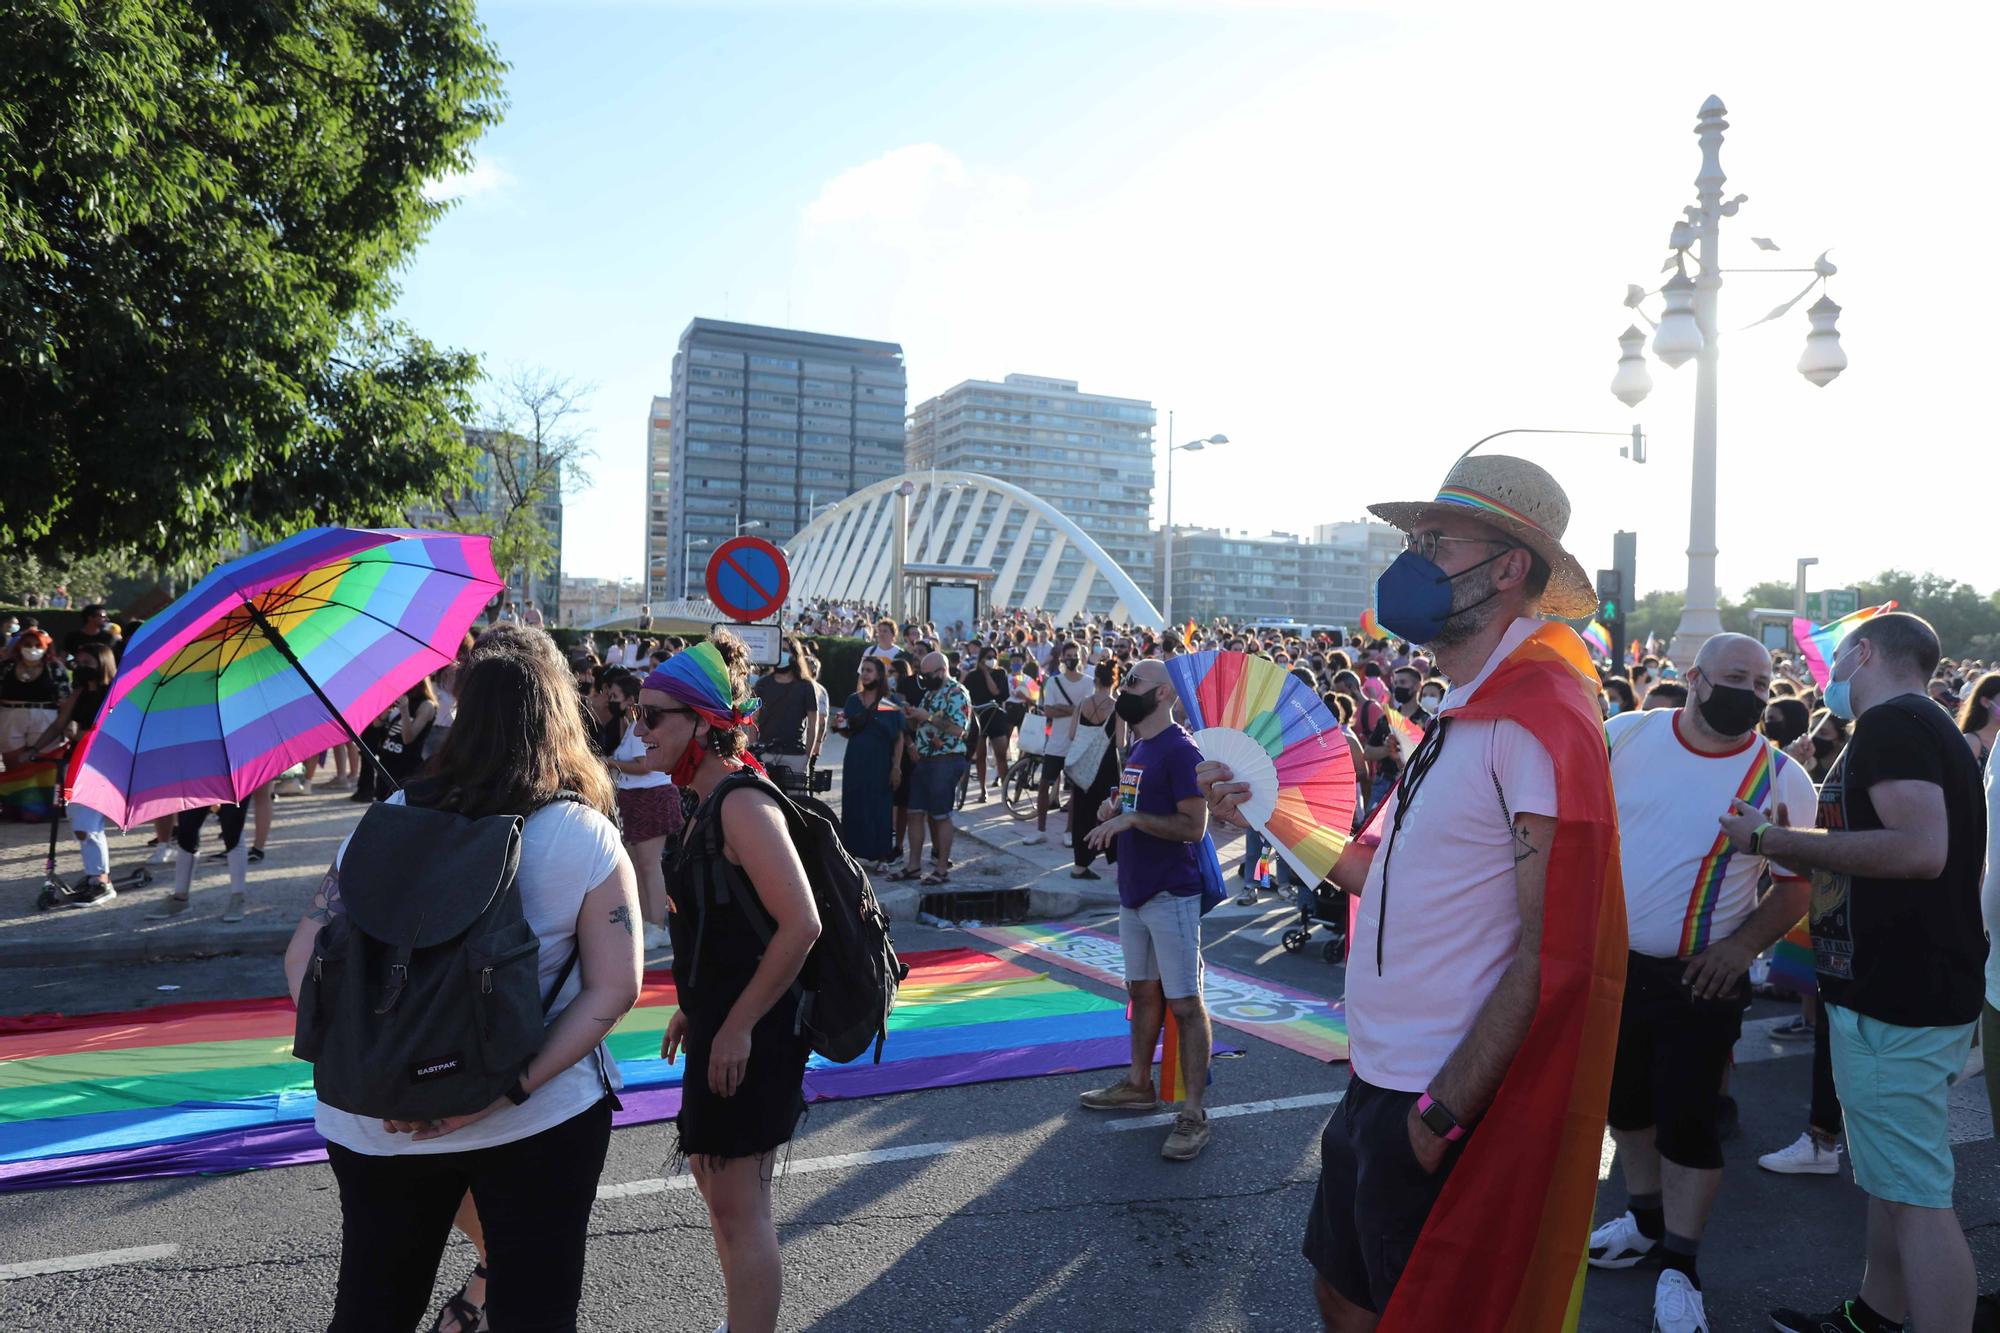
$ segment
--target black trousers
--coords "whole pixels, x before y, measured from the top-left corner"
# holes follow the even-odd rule
[[[1819,1019],[1814,1028],[1814,1046],[1811,1077],[1811,1100],[1809,1112],[1809,1125],[1826,1133],[1838,1134],[1843,1126],[1843,1114],[1832,1071],[1825,1005],[1823,999],[1819,1009]]]
[[[457,1153],[369,1156],[329,1143],[329,1161],[340,1189],[343,1231],[338,1291],[329,1333],[398,1333],[415,1329],[428,1312],[440,1259],[460,1200],[470,1189],[484,1229],[491,1269],[487,1293],[488,1325],[498,1333],[572,1333],[584,1275],[588,1220],[610,1140],[612,1101],[607,1096],[590,1109],[538,1134],[507,1144]]]

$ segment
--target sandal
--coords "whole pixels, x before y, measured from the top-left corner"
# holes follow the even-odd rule
[[[940,886],[949,883],[949,872],[943,869],[935,869],[921,877],[921,883],[926,886]]]
[[[902,867],[885,877],[892,882],[905,882],[920,878],[922,872],[906,867]]]
[[[429,1333],[446,1333],[445,1320],[449,1317],[456,1320],[457,1333],[475,1333],[480,1328],[484,1315],[484,1307],[474,1305],[467,1297],[469,1281],[454,1296],[449,1297],[433,1322]],[[485,1265],[478,1265],[473,1269],[472,1278],[483,1279],[488,1276]]]

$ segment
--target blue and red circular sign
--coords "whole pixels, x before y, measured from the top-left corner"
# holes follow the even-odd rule
[[[730,619],[748,622],[759,621],[778,612],[789,592],[789,566],[781,549],[767,539],[745,535],[726,540],[712,555],[706,569],[706,591],[715,608]]]

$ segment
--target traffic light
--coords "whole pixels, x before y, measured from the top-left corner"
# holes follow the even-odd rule
[[[1599,605],[1597,619],[1607,627],[1617,626],[1623,622],[1625,610],[1625,594],[1622,571],[1615,569],[1599,569],[1596,576],[1596,582]]]

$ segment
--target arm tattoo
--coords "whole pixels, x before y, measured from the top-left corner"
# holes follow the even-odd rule
[[[1537,854],[1540,849],[1534,846],[1527,825],[1515,825],[1514,830],[1514,840],[1515,846],[1513,859],[1516,865]]]
[[[629,936],[633,934],[633,928],[630,910],[628,906],[622,904],[610,910],[609,918],[612,923],[621,925]]]
[[[315,893],[306,918],[322,924],[328,923],[337,914],[344,910],[339,888],[338,864],[329,867]]]

